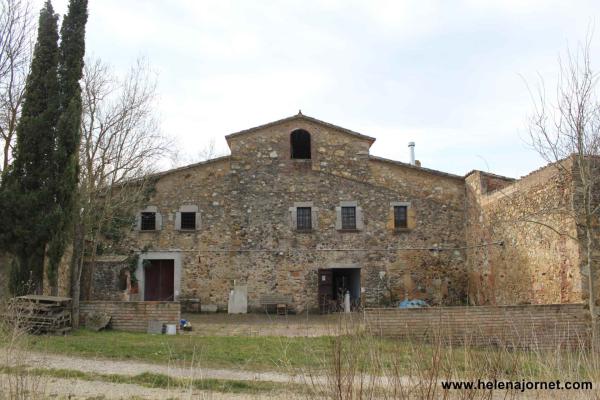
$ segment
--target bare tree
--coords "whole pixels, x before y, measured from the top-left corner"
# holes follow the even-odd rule
[[[171,168],[176,168],[217,158],[224,156],[228,153],[217,147],[215,138],[213,137],[206,141],[203,147],[200,148],[196,153],[191,155],[179,147],[179,148],[173,156],[171,164]]]
[[[24,92],[26,79],[29,67],[32,51],[32,37],[34,25],[32,21],[30,3],[26,0],[0,0],[0,142],[2,142],[2,158],[1,171],[5,170],[11,162],[12,150],[16,136],[16,128],[20,113]]]
[[[548,100],[542,80],[534,96],[534,111],[531,118],[529,131],[532,145],[539,154],[556,168],[561,175],[569,177],[574,181],[573,199],[578,241],[585,254],[583,274],[587,276],[588,300],[594,335],[597,329],[597,296],[595,284],[598,266],[594,256],[597,251],[598,237],[597,224],[600,207],[600,104],[598,96],[598,73],[593,70],[590,63],[590,50],[591,36],[585,42],[579,46],[574,53],[568,51],[566,60],[559,62],[560,71],[556,91],[556,98]]]
[[[156,100],[156,78],[146,60],[138,60],[123,79],[116,77],[108,66],[101,61],[88,59],[85,66],[82,87],[83,106],[82,137],[80,152],[81,173],[80,178],[80,222],[76,228],[75,252],[72,275],[72,290],[74,309],[74,325],[78,325],[78,305],[80,294],[80,284],[84,255],[88,257],[93,265],[101,236],[109,232],[117,232],[124,226],[131,223],[132,209],[143,199],[148,187],[148,176],[155,170],[156,162],[169,154],[170,143],[161,133],[155,110]]]
[[[203,148],[198,151],[196,156],[194,162],[198,162],[205,161],[220,157],[225,155],[226,153],[218,149],[217,148],[215,138],[211,138],[206,144]]]

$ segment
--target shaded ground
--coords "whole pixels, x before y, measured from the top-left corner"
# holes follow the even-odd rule
[[[259,313],[232,315],[224,313],[216,313],[212,314],[183,314],[182,318],[192,322],[193,330],[190,334],[205,336],[269,336],[302,337],[334,336],[346,331],[356,332],[364,329],[364,320],[361,314],[354,313],[350,315],[339,314],[319,315],[309,314],[278,316],[273,314]]]

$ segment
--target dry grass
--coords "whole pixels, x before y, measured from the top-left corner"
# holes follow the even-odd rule
[[[2,362],[12,368],[4,368],[0,399],[43,399],[44,380],[49,376],[56,376],[56,371],[29,366],[26,349],[31,348],[49,351],[90,356],[88,347],[80,342],[94,346],[95,356],[112,358],[113,354],[129,349],[128,358],[177,365],[184,365],[193,370],[193,377],[181,378],[155,374],[142,374],[131,377],[87,373],[73,378],[83,380],[100,380],[108,383],[129,382],[148,387],[189,389],[190,399],[197,398],[199,389],[204,397],[212,393],[245,393],[250,396],[286,392],[277,396],[283,398],[330,399],[334,400],[391,399],[470,399],[600,399],[597,390],[567,390],[543,391],[443,389],[441,382],[450,380],[473,381],[545,381],[600,382],[600,358],[582,342],[580,348],[565,351],[558,349],[551,351],[524,351],[500,346],[483,348],[467,345],[448,345],[443,331],[438,333],[431,343],[425,344],[418,341],[396,341],[373,336],[343,315],[338,328],[339,335],[317,338],[277,337],[219,337],[216,343],[211,338],[192,336],[165,337],[141,334],[77,332],[66,337],[30,337],[5,318],[0,331],[2,342],[6,344]],[[207,366],[211,364],[263,369],[270,363],[279,372],[286,372],[295,377],[293,385],[229,380],[202,379],[202,368]]]
[[[7,301],[3,301],[0,305],[0,346],[1,365],[11,367],[0,372],[0,400],[35,400],[44,398],[45,378],[36,374],[31,372],[28,368],[30,361],[28,355],[29,342],[31,337],[22,326],[23,315],[18,311]]]
[[[566,351],[558,349],[551,351],[524,351],[500,346],[484,348],[471,346],[467,343],[457,346],[448,345],[443,332],[439,332],[431,344],[425,344],[415,341],[397,349],[402,351],[389,352],[387,347],[382,347],[379,339],[364,332],[347,330],[344,335],[333,338],[329,351],[321,360],[321,368],[296,370],[309,388],[307,398],[345,400],[380,399],[418,400],[451,399],[479,400],[496,399],[600,399],[598,389],[590,390],[500,390],[444,389],[440,383],[444,381],[527,381],[549,382],[559,380],[563,382],[600,382],[600,366],[598,354],[592,352],[582,340],[579,348]]]

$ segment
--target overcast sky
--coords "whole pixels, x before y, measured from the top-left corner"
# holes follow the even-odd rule
[[[228,152],[223,135],[296,114],[300,108],[303,113],[376,138],[371,154],[407,162],[409,141],[416,141],[416,155],[426,167],[462,174],[476,168],[517,178],[544,164],[526,144],[527,118],[533,109],[525,82],[534,83],[538,73],[550,84],[556,77],[558,55],[585,38],[589,25],[598,22],[600,1],[549,1],[506,0],[490,1],[355,1],[343,0],[303,1],[90,0],[86,52],[113,65],[117,71],[124,71],[140,56],[146,56],[159,74],[159,109],[164,133],[175,137],[184,157],[193,157],[213,138],[222,153]],[[54,8],[63,15],[67,0],[53,0]],[[600,54],[600,33],[596,34],[592,53]],[[38,9],[44,1],[35,0]]]

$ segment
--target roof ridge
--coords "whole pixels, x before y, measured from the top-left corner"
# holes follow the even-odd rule
[[[515,181],[519,180],[519,178],[514,178],[501,175],[485,171],[474,169],[464,175],[464,178],[466,178],[472,174],[478,172],[485,175],[502,179],[508,180]]]
[[[264,124],[229,134],[224,137],[227,141],[231,138],[263,129],[279,124],[295,120],[306,120],[338,130],[342,132],[371,142],[371,144],[376,140],[375,138],[337,125],[314,118],[299,112],[298,114]]]

